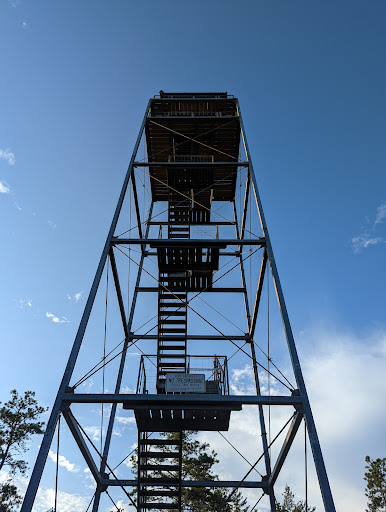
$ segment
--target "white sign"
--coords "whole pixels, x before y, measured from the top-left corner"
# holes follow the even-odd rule
[[[186,392],[191,393],[205,393],[206,388],[205,383],[205,374],[173,373],[167,373],[166,376],[166,392],[178,392],[182,393]]]

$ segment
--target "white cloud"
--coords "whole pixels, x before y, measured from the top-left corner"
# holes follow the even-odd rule
[[[386,392],[386,380],[383,375],[386,364],[386,332],[380,331],[362,337],[343,332],[324,332],[316,331],[305,331],[298,346],[306,384],[337,510],[356,512],[364,512],[366,505],[364,474],[365,456],[384,457],[384,433],[386,429],[386,410],[382,406]],[[232,412],[229,432],[222,432],[250,462],[254,463],[262,452],[260,437],[258,411],[256,407],[244,406],[242,412]],[[276,492],[279,498],[287,482],[300,499],[304,499],[304,427],[302,424],[278,480]],[[224,480],[242,478],[250,466],[215,432],[202,432],[198,434],[201,441],[207,441],[219,455],[220,462],[214,471]],[[309,503],[324,511],[311,452],[309,447]],[[292,413],[292,408],[283,406],[271,407],[271,439],[281,429]],[[252,372],[243,368],[232,373],[231,384],[237,392],[246,390],[252,383]],[[243,490],[243,494],[248,497],[251,507],[260,495],[254,490]],[[272,455],[274,460],[283,441],[283,435],[272,445]],[[258,505],[261,512],[269,510],[267,503],[263,501]],[[262,460],[256,467],[265,475],[264,465]],[[266,407],[266,428],[269,433],[268,412]],[[259,479],[257,473],[249,479]]]
[[[377,209],[376,219],[375,220],[374,225],[378,224],[383,222],[383,221],[386,217],[386,203],[382,203]]]
[[[52,322],[57,323],[69,323],[69,320],[65,317],[64,316],[60,318],[56,316],[52,313],[48,312],[46,312],[46,317],[52,320]]]
[[[83,293],[85,292],[81,291],[76,293],[75,293],[71,295],[69,294],[67,294],[67,299],[70,300],[74,300],[76,304],[77,303],[78,303],[81,298]]]
[[[90,391],[91,388],[94,384],[94,380],[91,378],[88,379],[82,383],[82,385],[85,389],[86,387],[87,392]]]
[[[56,229],[57,226],[53,221],[49,220],[48,219],[48,224],[52,229]]]
[[[58,496],[57,500],[60,507],[60,512],[83,512],[87,507],[89,499],[79,495],[67,493],[62,491],[58,491]],[[55,498],[55,489],[45,489],[39,488],[33,511],[40,512],[44,512],[51,507],[53,507]]]
[[[23,211],[23,207],[22,209],[19,204],[16,202],[14,202],[14,205],[17,210],[22,211]]]
[[[26,21],[23,21],[22,24],[22,28],[25,29],[29,26],[28,25]]]
[[[351,242],[354,253],[359,253],[363,249],[365,249],[371,246],[377,245],[385,242],[384,237],[378,236],[376,234],[377,229],[379,225],[383,223],[383,221],[386,217],[386,203],[382,202],[377,208],[377,209],[374,221],[371,223],[370,219],[366,218],[367,229],[362,229],[362,231],[359,235],[352,238]]]
[[[94,478],[89,468],[85,468],[84,471],[86,480],[86,484],[87,488],[94,490],[96,487],[96,483]]]
[[[384,241],[382,237],[373,237],[369,234],[364,234],[359,236],[352,238],[351,242],[352,242],[353,249],[355,253],[359,253],[361,250],[366,248],[372,245],[376,245],[380,243],[383,243]]]
[[[59,455],[59,459],[58,462],[59,466],[66,468],[69,472],[75,473],[79,472],[80,468],[75,464],[74,463],[70,463],[68,459],[62,455]],[[48,455],[51,460],[56,464],[57,462],[57,454],[55,453],[50,450]]]
[[[88,427],[84,427],[85,432],[90,436],[93,441],[99,441],[100,439],[101,430],[99,426],[90,426]],[[105,433],[103,429],[103,434]]]
[[[16,304],[19,309],[23,309],[25,306],[32,307],[32,300],[30,299],[18,299],[17,301],[16,299]]]
[[[10,189],[5,183],[0,181],[0,193],[6,194],[10,193]]]
[[[14,165],[15,163],[15,155],[8,149],[2,150],[4,149],[0,149],[0,159],[6,160],[9,165]]]
[[[117,508],[122,512],[132,512],[133,508],[133,506],[131,506],[123,501],[124,500],[120,500],[116,503],[116,507],[111,508],[110,507],[109,512],[116,512]]]
[[[124,417],[120,416],[116,416],[116,421],[121,424],[125,425],[134,424],[136,423],[135,417],[134,416]]]

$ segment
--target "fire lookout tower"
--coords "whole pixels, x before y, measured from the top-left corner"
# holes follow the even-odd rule
[[[275,485],[304,419],[325,510],[331,512],[335,509],[275,262],[245,133],[238,100],[227,93],[161,93],[148,103],[104,248],[25,497],[21,512],[31,511],[53,439],[63,417],[97,486],[89,504],[94,512],[99,511],[106,496],[115,504],[110,492],[122,491],[129,506],[138,511],[183,510],[183,488],[224,487],[231,489],[229,497],[239,488],[256,489],[271,511],[275,511]],[[247,418],[253,423],[250,444],[261,449],[259,458],[248,463],[246,474],[238,474],[235,464],[233,480],[195,481],[183,479],[182,433],[186,430],[217,432],[232,436],[237,428],[236,419],[244,414],[244,408],[253,412]],[[137,472],[127,477],[116,464],[124,449],[121,444],[114,449],[114,427],[119,419],[135,426],[135,439],[123,441],[126,449],[137,443]],[[269,339],[269,316],[264,325],[268,330],[268,343],[259,322],[270,311],[269,280],[275,288],[278,315],[281,319],[283,347],[276,349]],[[102,420],[108,411],[108,422],[101,430],[98,448],[79,418],[85,417],[81,410],[101,403]],[[102,358],[94,365],[98,329],[93,320],[94,309],[96,318],[104,318],[104,344]],[[276,408],[290,412],[288,421],[271,436],[271,415]],[[79,387],[96,374],[103,375],[102,392],[81,393]],[[107,319],[112,308],[117,312],[112,318],[111,337],[119,341],[118,324],[124,339],[110,350],[106,345]],[[251,377],[247,388],[237,386],[237,376],[242,374]],[[289,360],[283,371],[274,362],[285,353]],[[261,474],[259,480],[247,478],[253,470]],[[97,299],[99,293],[105,298],[105,311]],[[163,436],[165,432],[174,432],[173,438]],[[137,489],[136,500],[131,493],[133,488]],[[107,386],[107,367],[111,384]],[[107,302],[114,302],[108,311]],[[140,147],[145,153],[140,159]]]

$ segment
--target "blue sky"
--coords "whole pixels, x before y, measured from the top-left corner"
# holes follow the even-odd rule
[[[358,512],[364,508],[362,480],[365,455],[384,456],[381,443],[386,417],[382,408],[386,357],[385,287],[386,199],[385,180],[386,91],[386,4],[382,1],[241,1],[180,2],[132,1],[50,1],[1,0],[0,11],[1,74],[0,79],[0,211],[2,241],[0,298],[3,366],[0,375],[0,401],[6,401],[11,388],[36,390],[40,403],[51,406],[78,325],[109,226],[125,172],[148,99],[162,89],[166,91],[228,91],[239,98],[264,207],[288,307],[303,365],[338,508]],[[80,482],[76,491],[78,500],[87,495]],[[48,496],[53,483],[46,480],[42,490]],[[31,447],[30,459],[36,454],[38,440]]]

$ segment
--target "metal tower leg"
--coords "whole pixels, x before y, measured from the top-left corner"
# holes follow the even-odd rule
[[[126,326],[126,319],[123,318],[125,334],[126,337],[121,357],[115,389],[115,393],[119,393],[121,387],[122,379],[126,358],[127,349],[129,341],[129,337],[133,321],[135,308],[138,296],[138,287],[140,282],[145,255],[144,252],[142,252],[135,285],[129,318]],[[100,465],[100,474],[103,475],[106,468],[106,461],[108,457],[112,435],[117,407],[118,403],[114,403],[112,406],[109,418],[109,422],[106,434],[103,453],[103,458]],[[104,490],[100,487],[97,488],[93,504],[92,512],[97,512],[99,507],[100,497],[102,491]],[[153,207],[153,203],[151,203],[148,216],[145,237],[146,239],[148,236],[150,226],[148,223],[151,219]]]
[[[264,451],[264,457],[267,476],[267,483],[269,483],[269,479],[271,475],[271,466],[270,455],[268,447],[266,428],[264,415],[263,406],[259,405],[258,407],[263,449]],[[249,332],[251,328],[251,318],[245,275],[244,264],[241,252],[243,247],[239,246],[239,257],[242,286],[244,289],[244,301]],[[256,354],[253,340],[250,338],[250,345],[252,362],[255,384],[256,394],[261,395]],[[272,486],[268,486],[268,490],[271,512],[276,512],[276,507],[274,491]],[[240,238],[239,226],[235,201],[233,201],[233,207],[235,224],[236,238]],[[248,187],[246,187],[246,193],[244,203],[242,226],[243,230],[245,227],[245,223],[248,198]]]
[[[133,166],[140,143],[150,105],[149,100],[133,152],[120,195],[110,228],[100,260],[78,330],[68,361],[46,429],[39,451],[38,455],[25,496],[20,512],[30,512],[32,508],[41,478],[53,437],[57,420],[62,406],[63,397],[69,386],[72,375],[82,342],[92,308],[110,248],[111,243],[122,206],[129,181],[133,170]]]
[[[266,248],[281,314],[292,364],[293,370],[300,394],[303,400],[304,414],[309,438],[324,505],[326,512],[335,512],[335,508],[325,466],[321,449],[312,413],[303,377],[290,323],[280,282],[272,248],[260,197],[254,172],[240,109],[238,101],[237,104],[242,136],[246,155],[249,163],[253,189],[261,225],[264,235],[266,243]]]

